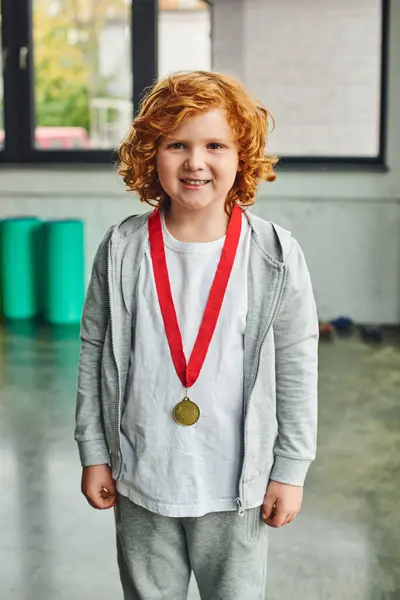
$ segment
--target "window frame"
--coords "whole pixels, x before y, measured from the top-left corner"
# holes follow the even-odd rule
[[[379,137],[378,153],[375,157],[350,156],[281,156],[278,168],[282,170],[323,171],[373,171],[384,172],[388,171],[386,145],[387,147],[387,106],[388,84],[389,52],[390,12],[390,4],[391,0],[381,0],[381,35],[380,90]]]
[[[4,146],[0,151],[0,164],[36,164],[41,163],[72,164],[93,164],[115,162],[117,155],[115,149],[67,150],[40,150],[34,147],[35,114],[34,109],[34,72],[33,57],[32,0],[0,0],[2,7],[2,29],[4,96],[4,125],[5,135]],[[390,0],[381,0],[382,12],[379,135],[379,152],[375,157],[339,156],[281,156],[278,169],[282,170],[321,171],[340,170],[349,171],[366,170],[386,171],[387,105],[389,48]],[[143,93],[156,79],[158,70],[158,0],[131,0],[131,24],[132,32],[131,59],[134,73],[132,94],[134,110],[133,118],[137,112]],[[18,63],[20,48],[28,47],[27,69],[21,70]],[[212,25],[214,19],[213,10],[214,0],[204,0],[210,7]]]
[[[11,164],[53,163],[61,164],[70,163],[83,164],[113,163],[117,158],[116,149],[64,150],[42,150],[34,147],[35,114],[34,105],[34,77],[32,13],[32,0],[1,0],[2,8],[2,39],[5,62],[3,66],[4,88],[4,129],[5,133],[4,148],[0,150],[0,163]],[[132,0],[130,10],[131,42],[131,62],[134,74],[132,92],[134,113],[138,106],[144,90],[154,82],[158,68],[158,0]],[[21,69],[19,64],[20,48],[28,48],[26,69]]]

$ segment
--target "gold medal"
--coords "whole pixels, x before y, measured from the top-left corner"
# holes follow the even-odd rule
[[[174,407],[173,414],[174,420],[179,424],[183,426],[190,426],[195,424],[198,420],[200,416],[200,410],[198,406],[194,403],[185,395],[185,398]]]

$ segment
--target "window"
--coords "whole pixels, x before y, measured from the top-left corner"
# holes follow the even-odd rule
[[[295,0],[234,0],[220,0],[215,4],[214,27],[214,55],[216,68],[236,75],[245,82],[266,105],[275,118],[276,127],[269,140],[269,151],[283,156],[283,163],[298,162],[353,164],[357,162],[361,164],[383,163],[385,102],[388,2],[379,0],[309,0],[302,2]]]
[[[388,44],[389,0],[280,0],[107,0],[0,0],[3,54],[0,60],[0,161],[7,162],[103,162],[115,159],[113,152],[127,131],[144,91],[156,78],[177,70],[213,69],[235,74],[266,103],[276,120],[276,129],[270,137],[268,151],[281,155],[281,165],[361,167],[384,164],[387,50]]]
[[[4,100],[3,77],[3,58],[4,54],[0,52],[0,149],[4,148],[4,139],[5,135],[4,130]],[[1,41],[2,21],[2,17],[1,4],[0,6],[0,43]]]
[[[158,75],[162,77],[172,72],[180,70],[212,70],[211,15],[211,6],[205,2],[194,0],[159,0],[159,11],[158,30],[159,34]]]
[[[4,76],[4,112],[5,144],[0,156],[3,162],[102,162],[114,159],[113,152],[127,132],[143,90],[153,82],[157,74],[157,0],[151,0],[43,0],[15,0],[8,2],[2,0],[2,13],[3,55],[7,60]]]
[[[33,0],[33,54],[35,125],[35,145],[37,149],[108,149],[116,147],[128,129],[132,118],[132,81],[130,19],[129,5],[123,0],[115,0],[104,2],[87,2],[52,0]]]

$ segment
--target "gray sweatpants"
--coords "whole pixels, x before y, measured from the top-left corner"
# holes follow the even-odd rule
[[[186,600],[191,572],[194,572],[202,600],[266,600],[267,548],[267,527],[261,519],[261,508],[249,509],[242,517],[235,511],[211,513],[201,517],[175,518],[158,515],[134,504],[120,494],[115,512],[118,560],[125,600]]]

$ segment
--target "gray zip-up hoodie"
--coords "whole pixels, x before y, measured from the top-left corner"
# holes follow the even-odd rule
[[[242,468],[238,486],[237,506],[240,515],[250,506],[261,505],[270,479],[302,487],[309,467],[315,458],[317,430],[317,373],[318,321],[310,277],[301,248],[288,231],[258,217],[247,210],[245,214],[252,229],[252,235],[248,274],[248,313],[244,341],[244,415]],[[128,373],[132,331],[132,316],[135,312],[135,291],[142,259],[148,244],[148,219],[149,213],[128,218],[109,230],[99,247],[95,258],[82,316],[75,437],[78,444],[82,466],[111,463],[113,479],[122,479],[124,457],[121,452],[120,441],[121,406]]]

